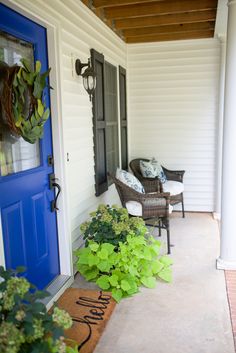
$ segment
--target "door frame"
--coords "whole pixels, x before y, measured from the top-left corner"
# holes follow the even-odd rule
[[[51,68],[50,77],[50,84],[54,89],[50,91],[51,111],[52,138],[54,161],[54,170],[55,174],[58,179],[63,191],[59,199],[59,210],[57,214],[58,241],[59,249],[60,275],[73,276],[72,244],[71,237],[71,229],[69,220],[68,193],[66,179],[66,155],[64,143],[62,111],[62,79],[62,65],[61,61],[62,57],[61,42],[61,24],[49,15],[46,15],[38,9],[33,14],[32,9],[34,7],[33,3],[30,4],[31,10],[26,2],[23,7],[21,4],[16,4],[11,0],[2,0],[2,3],[5,5],[46,28],[47,30],[48,64]],[[6,266],[5,265],[1,217],[0,213],[0,265]]]

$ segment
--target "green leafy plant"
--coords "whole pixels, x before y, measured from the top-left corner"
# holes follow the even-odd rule
[[[78,350],[67,345],[64,336],[64,330],[72,327],[72,320],[68,313],[55,306],[51,314],[48,313],[44,304],[40,300],[49,295],[45,292],[37,291],[25,278],[16,276],[25,269],[18,269],[17,271],[7,270],[0,266],[0,353],[76,353]]]
[[[123,298],[134,294],[138,292],[138,288],[143,285],[149,288],[154,288],[156,284],[156,279],[158,278],[167,282],[171,282],[172,272],[170,267],[172,260],[167,256],[159,256],[161,243],[149,235],[147,236],[142,235],[138,236],[132,233],[127,235],[125,243],[120,242],[118,248],[109,243],[98,243],[92,240],[88,242],[88,247],[80,249],[76,251],[76,256],[78,257],[77,266],[79,272],[89,281],[96,281],[97,285],[104,290],[111,291],[114,299],[118,302]]]
[[[13,101],[12,103],[15,125],[22,137],[28,142],[33,144],[38,139],[43,137],[43,127],[48,118],[50,113],[49,108],[47,108],[43,100],[43,91],[47,84],[47,79],[50,69],[42,74],[40,73],[41,69],[41,65],[40,61],[36,61],[35,70],[31,70],[29,63],[26,59],[21,59],[22,67],[15,73],[13,81]]]
[[[90,213],[91,219],[80,226],[81,231],[84,235],[83,239],[87,240],[86,241],[86,247],[89,240],[93,240],[98,243],[109,243],[118,246],[120,242],[125,242],[128,234],[133,234],[138,236],[143,235],[147,232],[144,221],[140,218],[136,217],[130,218],[126,209],[125,208],[121,208],[115,205],[111,206],[101,204],[95,212]]]

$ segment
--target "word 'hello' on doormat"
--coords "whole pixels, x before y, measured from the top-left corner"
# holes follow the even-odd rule
[[[111,298],[111,293],[94,290],[89,290],[74,288],[69,288],[62,295],[57,302],[58,307],[67,311],[71,316],[73,321],[73,325],[65,334],[67,338],[77,342],[79,351],[81,353],[92,353],[114,309],[116,302]]]

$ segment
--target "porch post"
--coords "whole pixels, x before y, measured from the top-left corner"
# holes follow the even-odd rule
[[[235,37],[236,31],[236,0],[228,0],[228,16],[227,37],[226,60],[225,85],[224,118],[223,144],[222,185],[221,239],[221,246],[220,257],[217,261],[217,269],[229,269],[236,270],[236,41]]]
[[[220,44],[220,51],[221,55],[220,64],[219,92],[219,102],[218,106],[219,110],[218,117],[218,127],[217,150],[217,157],[216,180],[216,190],[215,203],[214,218],[220,220],[221,218],[221,204],[222,182],[222,156],[223,134],[223,130],[224,110],[224,106],[225,72],[226,50],[226,36],[219,35],[218,37]]]

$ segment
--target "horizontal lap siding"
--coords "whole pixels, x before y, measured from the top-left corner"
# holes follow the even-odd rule
[[[118,196],[113,186],[110,187],[109,191],[98,198],[95,197],[94,162],[92,116],[92,106],[88,95],[83,87],[82,78],[77,76],[71,71],[74,70],[72,62],[77,58],[86,63],[90,55],[90,49],[94,48],[99,52],[103,53],[107,61],[118,67],[118,65],[126,66],[126,45],[101,21],[86,7],[78,0],[68,0],[64,1],[56,0],[52,0],[48,1],[44,0],[15,0],[14,2],[29,10],[34,14],[45,12],[45,19],[47,19],[47,15],[51,16],[60,23],[61,31],[61,43],[62,56],[61,60],[62,70],[62,108],[65,145],[65,150],[69,155],[70,160],[66,166],[67,181],[69,193],[68,197],[69,203],[69,210],[72,233],[72,241],[76,247],[81,242],[79,226],[88,217],[88,213],[96,208],[97,204],[102,202],[109,203],[118,203]]]
[[[156,157],[169,169],[185,169],[185,200],[186,210],[193,211],[214,211],[217,125],[219,68],[220,54],[218,41],[214,39],[206,40],[184,41],[150,44],[128,45],[129,127],[129,137],[130,159],[138,157]]]

